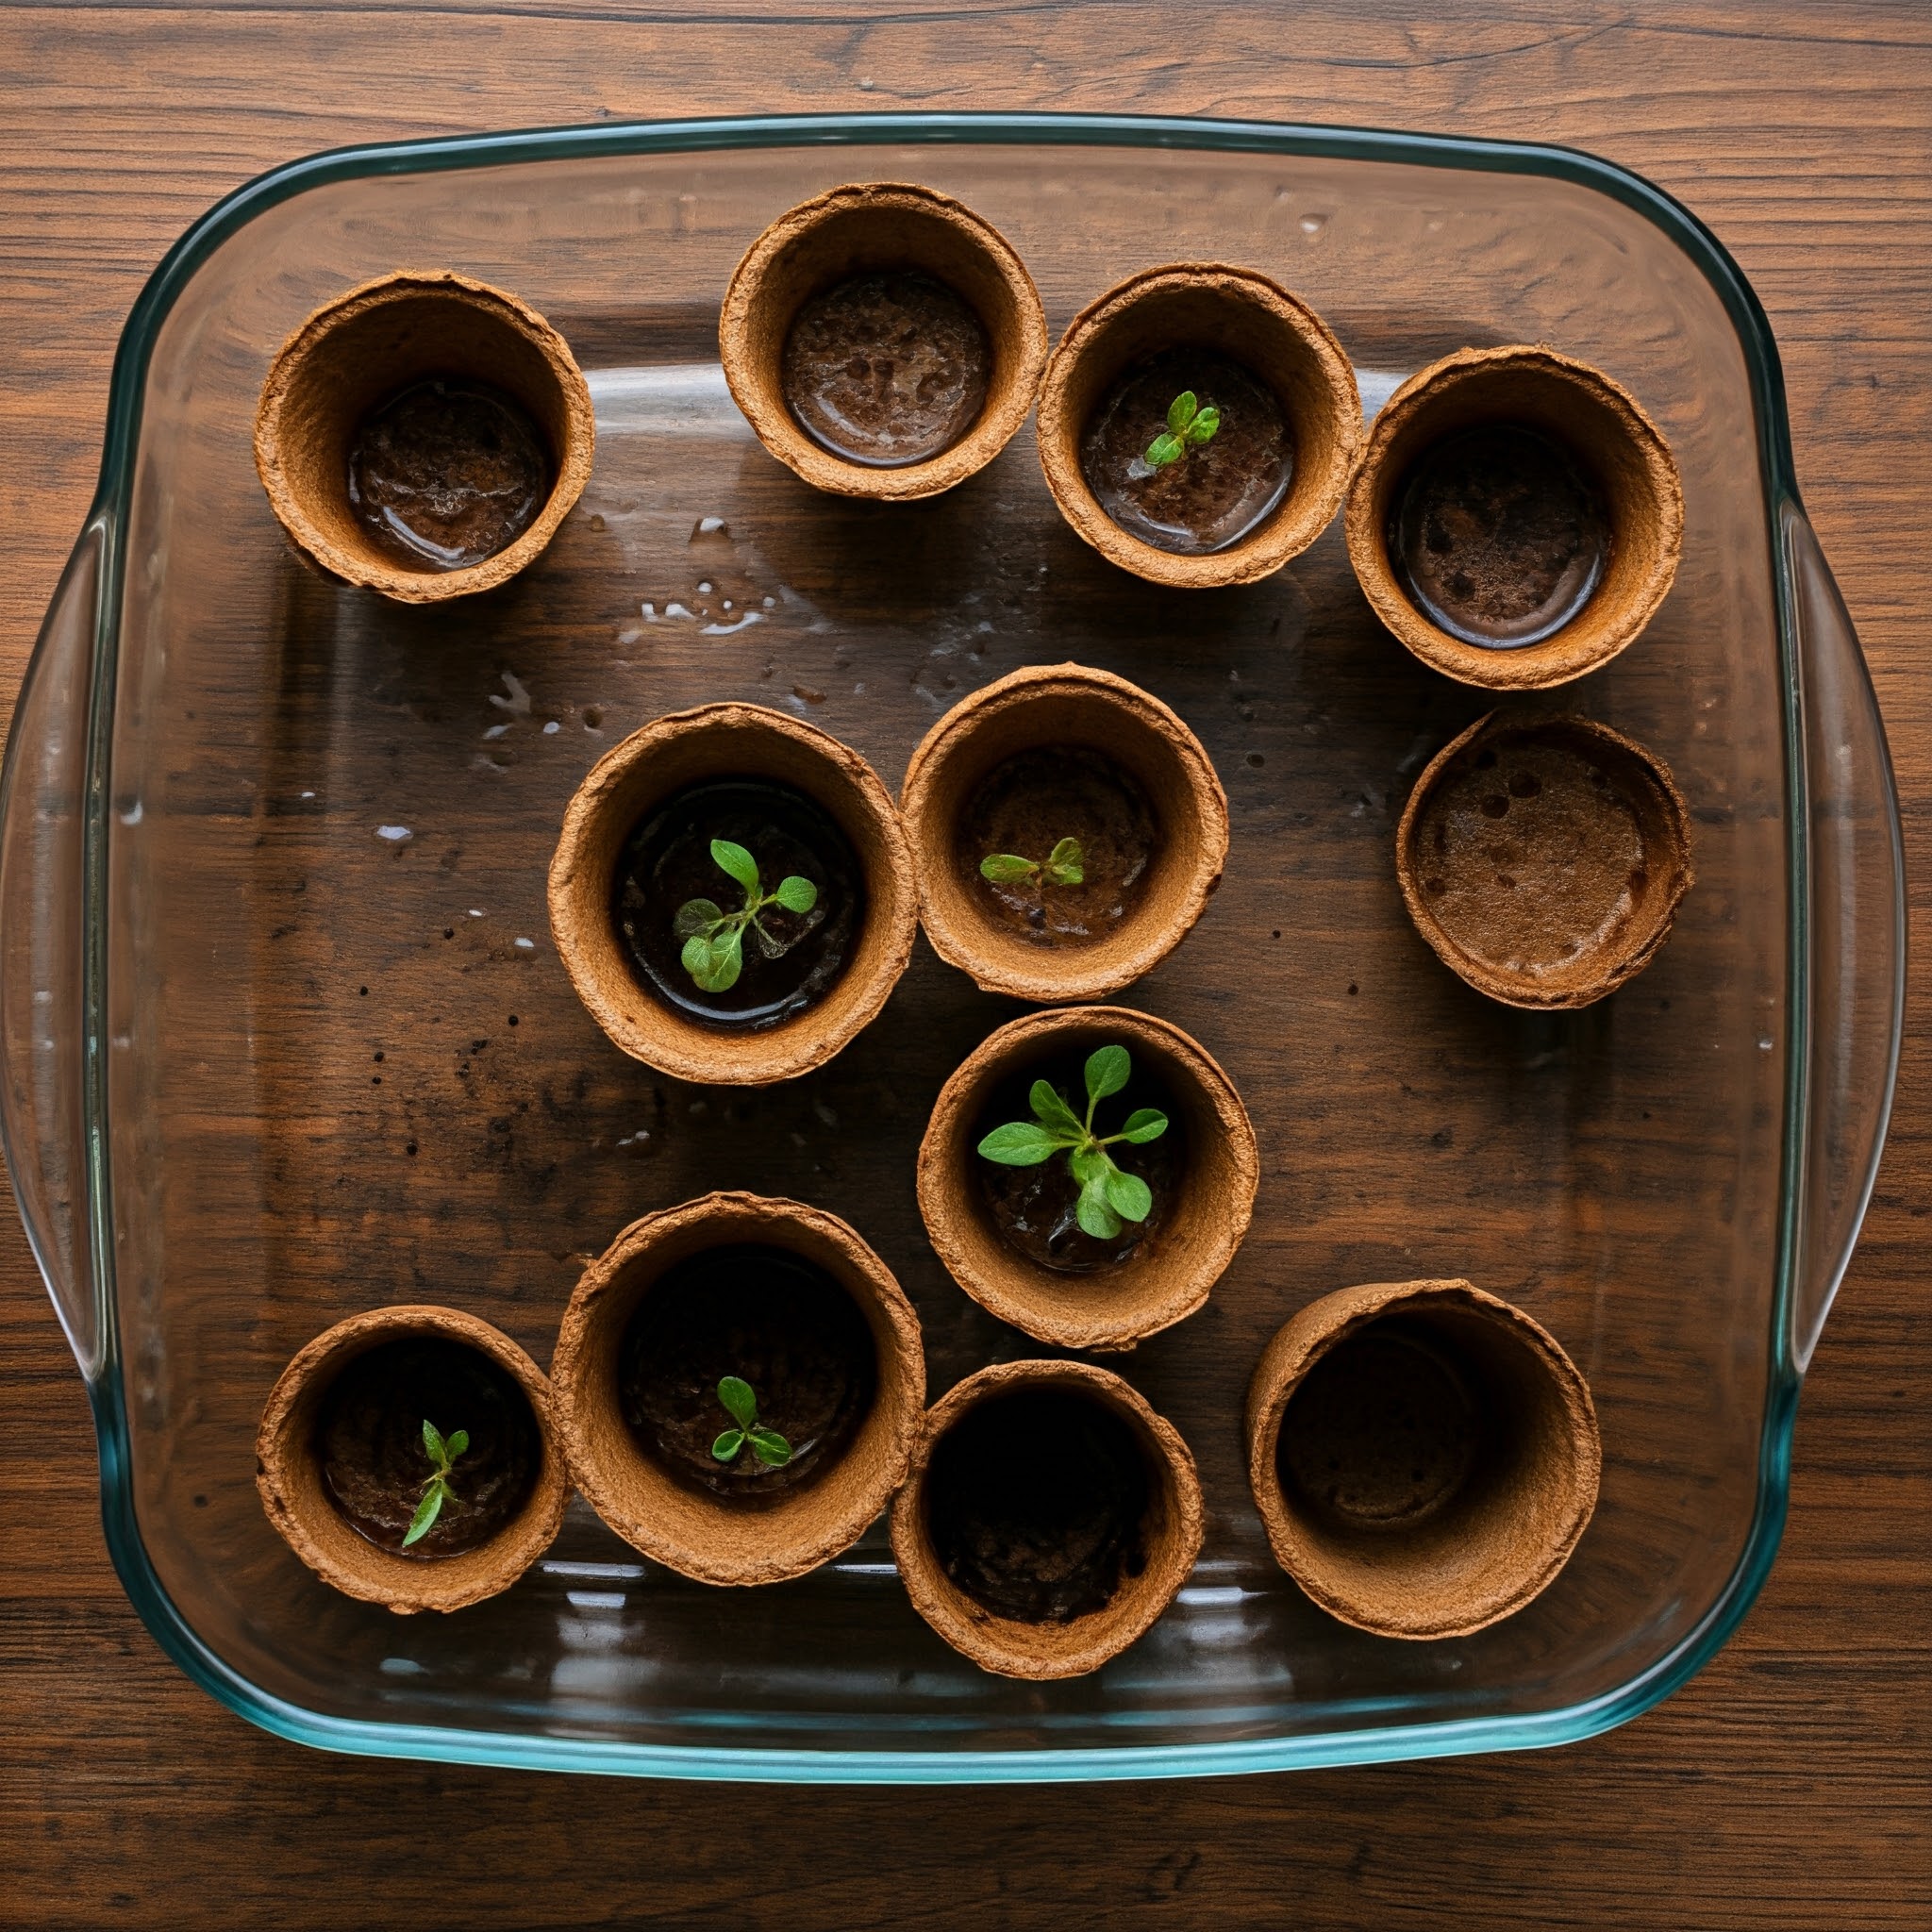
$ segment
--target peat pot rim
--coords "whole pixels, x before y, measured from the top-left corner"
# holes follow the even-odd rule
[[[1303,1308],[1270,1340],[1251,1380],[1245,1414],[1249,1482],[1274,1559],[1311,1600],[1339,1621],[1378,1636],[1416,1641],[1466,1637],[1523,1609],[1557,1578],[1594,1512],[1601,1474],[1601,1444],[1594,1406],[1585,1379],[1556,1339],[1523,1309],[1460,1278],[1367,1284],[1334,1291]],[[1486,1413],[1507,1405],[1524,1429],[1486,1470],[1471,1511],[1450,1509],[1410,1527],[1337,1531],[1287,1493],[1276,1464],[1280,1432],[1289,1403],[1313,1369],[1340,1345],[1386,1321],[1437,1328],[1480,1370]],[[1478,1535],[1465,1533],[1473,1516]]]
[[[985,991],[1042,1004],[1097,999],[1119,991],[1158,965],[1191,931],[1221,883],[1230,837],[1225,794],[1208,753],[1189,726],[1162,701],[1114,674],[1069,662],[1017,670],[962,699],[934,724],[910,758],[898,806],[918,875],[922,924],[936,952]],[[1036,947],[980,910],[973,879],[958,876],[954,847],[957,821],[988,774],[1009,758],[1045,746],[1071,744],[1097,749],[1129,774],[1154,807],[1159,843],[1139,904],[1120,930],[1088,947]]]
[[[1138,272],[1107,291],[1074,317],[1047,362],[1037,419],[1039,454],[1046,481],[1065,519],[1082,540],[1114,563],[1150,582],[1183,590],[1253,583],[1275,573],[1313,542],[1340,508],[1361,446],[1362,410],[1353,367],[1335,334],[1310,306],[1257,270],[1222,263],[1177,262]],[[1163,348],[1191,341],[1229,353],[1274,391],[1292,434],[1293,470],[1284,500],[1254,531],[1220,551],[1191,555],[1166,551],[1128,533],[1103,510],[1082,471],[1078,449],[1091,413],[1123,371]]]
[[[1680,474],[1666,439],[1629,391],[1594,366],[1539,344],[1459,349],[1418,373],[1401,386],[1375,418],[1348,493],[1344,524],[1351,563],[1361,589],[1381,623],[1422,662],[1464,684],[1502,691],[1541,691],[1567,683],[1612,660],[1643,632],[1674,583],[1682,549],[1684,508]],[[1603,581],[1572,620],[1539,643],[1510,648],[1473,644],[1436,625],[1409,599],[1390,559],[1386,532],[1392,496],[1421,452],[1444,438],[1485,422],[1524,423],[1560,442],[1581,461],[1605,499],[1611,528],[1611,558]]]
[[[1194,1459],[1180,1433],[1123,1378],[1093,1364],[1061,1360],[1025,1359],[984,1367],[953,1387],[926,1414],[908,1476],[893,1506],[891,1527],[893,1556],[914,1609],[946,1642],[990,1674],[1039,1682],[1092,1673],[1134,1642],[1163,1614],[1191,1573],[1206,1534],[1202,1494]],[[1145,1456],[1153,1491],[1149,1560],[1140,1575],[1127,1581],[1105,1607],[1062,1624],[1032,1624],[991,1614],[947,1578],[932,1547],[925,1518],[925,1484],[933,1451],[947,1430],[980,1404],[1021,1389],[1066,1389],[1104,1406],[1126,1424]]]
[[[1690,810],[1666,762],[1647,747],[1598,721],[1565,713],[1542,713],[1515,707],[1485,714],[1443,747],[1421,773],[1406,804],[1396,833],[1396,872],[1405,905],[1417,930],[1446,965],[1477,991],[1502,1004],[1531,1010],[1571,1010],[1591,1005],[1615,991],[1649,965],[1670,937],[1678,908],[1694,880]],[[1578,741],[1620,782],[1618,790],[1636,811],[1649,881],[1641,919],[1626,919],[1567,967],[1541,973],[1510,970],[1470,952],[1440,924],[1423,889],[1416,846],[1423,819],[1438,788],[1472,756],[1498,744],[1526,739]]]
[[[918,1438],[924,1401],[924,1345],[917,1315],[890,1270],[852,1226],[825,1210],[785,1198],[722,1190],[641,1217],[625,1227],[583,1274],[563,1315],[552,1368],[559,1426],[574,1481],[607,1526],[645,1556],[696,1581],[721,1586],[757,1586],[800,1576],[852,1545],[877,1518],[903,1482]],[[647,1456],[621,1414],[618,1363],[627,1324],[651,1287],[675,1266],[708,1250],[741,1243],[777,1247],[808,1261],[837,1281],[865,1319],[877,1351],[877,1387],[871,1411],[844,1453],[809,1483],[759,1509],[747,1509],[680,1485]]]
[[[563,336],[518,296],[454,271],[401,270],[367,281],[321,306],[285,341],[271,363],[255,417],[253,442],[258,472],[276,519],[300,553],[328,575],[400,603],[427,604],[487,591],[515,576],[544,551],[589,480],[594,453],[594,416],[588,385]],[[409,384],[439,373],[483,379],[514,397],[548,442],[555,474],[548,499],[529,526],[502,550],[474,564],[449,572],[400,566],[362,533],[347,508],[348,441],[368,411]],[[462,350],[451,352],[449,327],[383,341],[411,307],[440,307],[469,332]],[[372,352],[391,359],[364,361]]]
[[[789,209],[757,237],[733,273],[721,308],[719,332],[721,360],[733,398],[766,449],[813,488],[834,494],[894,502],[920,500],[952,489],[992,460],[1017,432],[1034,403],[1049,342],[1040,296],[1022,258],[995,227],[958,200],[924,186],[898,181],[837,186]],[[859,273],[893,267],[921,269],[950,288],[974,310],[987,336],[991,360],[987,395],[977,419],[958,441],[925,460],[888,468],[853,461],[825,449],[801,428],[783,396],[782,354],[792,323],[804,304],[824,289]]]
[[[1041,1341],[1067,1348],[1123,1353],[1199,1310],[1238,1251],[1250,1223],[1259,1177],[1258,1149],[1245,1108],[1227,1074],[1198,1042],[1175,1024],[1134,1009],[1104,1006],[1061,1008],[1024,1015],[995,1030],[948,1078],[936,1102],[917,1156],[917,1191],[921,1214],[936,1253],[959,1288],[990,1312]],[[1178,1205],[1149,1242],[1118,1266],[1083,1274],[1058,1273],[1032,1262],[1002,1241],[980,1200],[977,1145],[980,1115],[1001,1082],[1061,1050],[1090,1051],[1116,1040],[1167,1086],[1189,1148]]]
[[[597,760],[571,798],[548,874],[547,900],[553,938],[573,987],[600,1027],[625,1054],[663,1073],[706,1086],[760,1086],[798,1077],[829,1060],[877,1016],[909,961],[917,923],[917,895],[908,846],[891,798],[864,757],[817,727],[765,707],[727,700],[663,715],[632,733]],[[803,1011],[766,1028],[738,1032],[710,1028],[677,1013],[653,994],[634,970],[611,913],[612,891],[625,842],[646,813],[668,797],[708,777],[769,778],[804,793],[833,819],[858,857],[867,894],[862,926],[846,965],[828,991]]]
[[[550,1383],[523,1348],[493,1325],[460,1309],[411,1303],[371,1310],[341,1321],[307,1343],[281,1371],[264,1407],[257,1435],[257,1484],[270,1522],[305,1564],[338,1591],[402,1613],[458,1610],[508,1590],[550,1545],[559,1529],[569,1488],[563,1445],[557,1426]],[[313,1452],[313,1433],[321,1406],[337,1378],[355,1359],[386,1343],[414,1337],[437,1338],[470,1347],[508,1374],[528,1401],[541,1444],[541,1461],[525,1507],[490,1541],[472,1550],[435,1558],[409,1557],[381,1548],[358,1534],[327,1496]]]

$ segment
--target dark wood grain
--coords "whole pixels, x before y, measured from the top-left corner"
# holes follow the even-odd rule
[[[24,1926],[463,1924],[485,1926],[1174,1924],[1908,1927],[1932,1914],[1932,1399],[1920,1258],[1931,1154],[1923,972],[1916,972],[1899,1111],[1871,1222],[1805,1393],[1786,1548],[1756,1611],[1716,1662],[1659,1711],[1612,1735],[1551,1755],[1191,1785],[895,1793],[653,1786],[325,1758],[261,1736],[187,1685],[142,1630],[105,1560],[86,1405],[17,1231],[0,1242],[0,1920]],[[0,688],[10,693],[92,487],[114,336],[143,277],[175,235],[219,194],[275,161],[345,141],[689,110],[1015,106],[1262,115],[1544,138],[1597,149],[1657,178],[1711,223],[1763,297],[1784,351],[1801,481],[1871,659],[1899,764],[1911,862],[1923,872],[1932,795],[1932,684],[1922,657],[1932,464],[1932,19],[1916,6],[1591,7],[909,5],[732,5],[4,8],[0,13],[0,494],[10,561],[0,581]]]

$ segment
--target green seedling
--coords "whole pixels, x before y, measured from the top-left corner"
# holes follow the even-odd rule
[[[757,1395],[747,1382],[734,1375],[726,1375],[718,1384],[718,1397],[736,1425],[719,1434],[712,1446],[712,1456],[723,1464],[733,1462],[748,1443],[758,1459],[770,1468],[780,1468],[790,1461],[792,1451],[785,1437],[758,1424]]]
[[[982,876],[995,884],[1008,884],[1075,886],[1084,883],[1084,855],[1078,840],[1065,837],[1058,841],[1045,860],[1038,861],[1012,855],[998,854],[986,856],[979,867]]]
[[[1157,437],[1145,452],[1144,460],[1150,468],[1158,469],[1179,460],[1189,449],[1205,444],[1212,439],[1220,427],[1220,412],[1216,407],[1200,408],[1193,391],[1178,394],[1169,408],[1166,431]]]
[[[743,890],[743,906],[729,914],[709,898],[687,900],[675,912],[674,931],[684,941],[680,962],[701,991],[716,993],[730,990],[741,975],[744,934],[749,927],[766,958],[778,958],[787,944],[770,932],[758,917],[765,908],[774,905],[797,916],[810,912],[817,901],[817,888],[805,876],[787,875],[770,894],[762,891],[757,863],[746,848],[727,841],[712,840],[709,849],[713,861]]]
[[[467,1430],[457,1429],[445,1440],[431,1422],[425,1418],[422,1427],[423,1443],[434,1470],[424,1488],[424,1492],[403,1541],[405,1549],[415,1543],[433,1526],[445,1504],[453,1507],[460,1507],[448,1480],[456,1461],[470,1448]]]
[[[1083,1074],[1089,1102],[1083,1118],[1047,1080],[1035,1080],[1028,1098],[1034,1121],[998,1126],[979,1142],[980,1156],[1007,1166],[1033,1166],[1065,1151],[1071,1174],[1080,1189],[1075,1214],[1080,1228],[1094,1239],[1110,1240],[1121,1234],[1123,1222],[1142,1223],[1151,1211],[1153,1197],[1146,1181],[1119,1168],[1107,1150],[1117,1143],[1142,1144],[1159,1138],[1167,1129],[1168,1118],[1156,1108],[1141,1108],[1131,1113],[1118,1132],[1102,1138],[1094,1133],[1093,1121],[1098,1103],[1126,1088],[1132,1065],[1126,1049],[1114,1043],[1096,1050],[1086,1061]]]

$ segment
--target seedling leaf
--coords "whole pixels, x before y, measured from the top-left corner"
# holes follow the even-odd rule
[[[1047,1080],[1034,1081],[1029,1093],[1029,1108],[1039,1122],[1058,1137],[1068,1137],[1068,1144],[1085,1138],[1085,1125],[1061,1094]]]
[[[1158,1109],[1143,1108],[1135,1110],[1129,1117],[1119,1134],[1109,1138],[1136,1144],[1143,1144],[1159,1138],[1166,1131],[1168,1124],[1167,1117]]]
[[[998,884],[1020,883],[1030,879],[1041,870],[1034,862],[1014,854],[990,855],[981,860],[980,868],[981,875],[991,882]]]
[[[1090,1101],[1096,1102],[1123,1090],[1130,1077],[1131,1062],[1126,1049],[1117,1044],[1110,1044],[1100,1048],[1088,1058],[1085,1067],[1085,1083]]]
[[[1167,416],[1168,428],[1175,438],[1185,435],[1197,412],[1197,398],[1192,391],[1184,391],[1171,404]]]
[[[675,917],[674,931],[677,938],[686,939],[723,922],[725,916],[719,906],[708,898],[693,898],[680,906]]]
[[[817,888],[810,880],[799,875],[790,875],[783,879],[772,896],[782,908],[790,912],[802,915],[811,910],[817,900]]]
[[[749,1440],[754,1452],[760,1461],[773,1468],[783,1467],[791,1457],[791,1449],[786,1439],[774,1431],[760,1427],[749,1431]]]
[[[1158,469],[1177,461],[1184,452],[1184,443],[1172,433],[1162,433],[1155,439],[1146,451],[1144,459],[1150,467]]]
[[[419,1504],[403,1541],[403,1547],[409,1547],[422,1538],[432,1527],[440,1513],[447,1491],[440,1477],[433,1480]]]
[[[1061,840],[1055,845],[1046,862],[1045,872],[1049,882],[1063,885],[1078,885],[1084,883],[1084,853],[1078,840],[1069,837]]]
[[[467,1430],[459,1429],[451,1434],[446,1440],[445,1447],[449,1460],[453,1463],[455,1459],[466,1453],[469,1447],[470,1440]]]
[[[1220,427],[1220,415],[1217,408],[1210,407],[1201,410],[1189,425],[1185,441],[1191,446],[1198,446],[1211,440]]]
[[[755,1391],[745,1380],[733,1374],[721,1378],[717,1391],[721,1403],[741,1429],[750,1430],[757,1421],[758,1407]]]
[[[1104,1182],[1108,1206],[1124,1220],[1139,1223],[1145,1221],[1152,1208],[1152,1192],[1144,1180],[1111,1166]]]
[[[716,863],[745,890],[748,900],[756,897],[759,888],[759,874],[755,859],[745,848],[728,841],[713,840],[710,844],[711,856]]]
[[[1115,1239],[1123,1229],[1121,1222],[1108,1202],[1105,1180],[1097,1179],[1083,1188],[1076,1208],[1076,1220],[1082,1230],[1097,1240]]]
[[[422,1426],[423,1441],[426,1452],[434,1463],[441,1467],[447,1467],[449,1452],[441,1436],[432,1422],[425,1418]]]
[[[735,927],[709,940],[698,936],[688,941],[682,956],[684,965],[701,990],[711,992],[724,992],[737,983],[742,969],[741,928]],[[693,958],[693,949],[702,947],[702,957]]]
[[[737,1457],[746,1439],[742,1430],[734,1428],[722,1432],[714,1441],[711,1451],[715,1459],[727,1463]]]
[[[983,1157],[1004,1165],[1024,1166],[1034,1165],[1048,1158],[1066,1143],[1039,1125],[1016,1122],[996,1128],[979,1142],[977,1151]]]

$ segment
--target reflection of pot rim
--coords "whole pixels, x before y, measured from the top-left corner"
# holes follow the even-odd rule
[[[916,184],[877,182],[842,185],[801,203],[772,223],[753,242],[734,271],[721,308],[718,341],[724,375],[736,403],[767,450],[811,486],[829,492],[886,501],[911,501],[948,491],[990,462],[1019,429],[1034,401],[1047,352],[1046,325],[1039,296],[1023,260],[995,227],[953,197]],[[884,468],[841,458],[808,435],[793,416],[781,382],[783,352],[792,323],[804,303],[831,285],[867,272],[894,268],[920,269],[943,283],[974,309],[987,336],[991,361],[987,396],[974,424],[958,441],[928,459]]]
[[[1193,1458],[1179,1432],[1122,1377],[1091,1364],[1061,1360],[1022,1360],[985,1367],[958,1383],[927,1411],[907,1479],[893,1506],[890,1531],[895,1560],[914,1608],[944,1641],[990,1674],[1035,1681],[1071,1677],[1092,1672],[1137,1640],[1157,1621],[1187,1580],[1203,1544],[1203,1502]],[[1126,1424],[1141,1448],[1150,1479],[1147,1562],[1140,1576],[1126,1580],[1106,1607],[1063,1624],[1033,1624],[993,1615],[947,1578],[933,1548],[925,1519],[925,1482],[934,1448],[948,1429],[979,1404],[1018,1390],[1057,1388],[1101,1404]]]
[[[256,465],[273,511],[296,548],[327,575],[402,603],[433,603],[491,590],[521,572],[545,549],[590,478],[594,446],[594,417],[588,386],[563,337],[542,316],[512,294],[457,273],[400,271],[369,281],[322,305],[285,341],[272,361],[258,407],[253,434]],[[348,442],[369,412],[413,383],[438,374],[485,381],[510,396],[538,426],[556,472],[548,496],[533,522],[509,544],[475,563],[450,571],[407,569],[379,548],[356,520],[347,503]],[[453,367],[442,330],[429,348],[404,356],[400,374],[392,362],[360,363],[355,353],[359,338],[382,330],[387,316],[411,304],[440,307],[473,324],[482,318],[480,353]],[[351,379],[329,386],[330,367],[349,352]]]
[[[1678,907],[1694,880],[1689,809],[1665,761],[1641,744],[1592,719],[1506,709],[1486,713],[1437,753],[1417,779],[1405,807],[1396,834],[1396,874],[1406,906],[1417,929],[1444,963],[1476,990],[1504,1004],[1537,1011],[1587,1007],[1615,991],[1648,966],[1671,934]],[[1583,739],[1599,759],[1625,781],[1620,789],[1635,809],[1647,858],[1664,853],[1669,863],[1646,865],[1652,884],[1642,922],[1624,922],[1622,944],[1606,943],[1576,956],[1574,966],[1593,969],[1583,976],[1512,972],[1468,952],[1437,920],[1419,880],[1414,846],[1429,800],[1455,765],[1476,746],[1504,740],[1538,737]]]
[[[1631,394],[1604,373],[1542,344],[1458,349],[1402,383],[1374,421],[1348,494],[1344,524],[1351,562],[1362,590],[1380,621],[1423,662],[1463,683],[1499,691],[1539,690],[1564,684],[1611,660],[1643,632],[1673,584],[1681,554],[1684,512],[1679,471],[1666,440]],[[1611,529],[1610,554],[1602,580],[1574,617],[1539,643],[1509,647],[1473,644],[1436,625],[1411,601],[1388,553],[1387,524],[1394,495],[1426,449],[1457,433],[1490,423],[1521,424],[1552,438],[1592,477]]]
[[[1229,840],[1226,797],[1206,751],[1185,723],[1160,700],[1113,674],[1068,663],[1023,668],[959,701],[933,725],[911,757],[900,792],[900,811],[917,868],[922,922],[935,951],[985,990],[1041,1003],[1092,999],[1114,993],[1150,971],[1187,936],[1221,882]],[[1136,908],[1119,931],[1088,947],[1036,947],[980,910],[977,877],[962,878],[956,864],[957,824],[980,782],[1007,759],[1045,744],[1085,743],[1127,772],[1145,794],[1157,819],[1157,851]]]
[[[456,1610],[507,1590],[550,1546],[559,1528],[569,1488],[563,1445],[557,1427],[551,1384],[525,1351],[494,1326],[462,1311],[430,1305],[400,1305],[349,1317],[312,1340],[284,1367],[264,1407],[256,1441],[258,1491],[271,1523],[305,1564],[339,1591],[404,1614],[420,1610]],[[539,1434],[542,1455],[528,1496],[517,1515],[475,1549],[432,1558],[408,1557],[383,1549],[359,1534],[327,1495],[315,1452],[315,1427],[322,1405],[342,1371],[358,1357],[390,1341],[420,1337],[443,1341],[479,1353],[509,1375],[526,1398]]]
[[[1522,1609],[1546,1588],[1565,1565],[1594,1511],[1601,1471],[1601,1447],[1593,1402],[1580,1371],[1548,1331],[1520,1308],[1461,1279],[1368,1284],[1334,1291],[1302,1309],[1271,1339],[1250,1382],[1245,1417],[1250,1486],[1275,1560],[1314,1602],[1340,1621],[1381,1636],[1418,1640],[1467,1636]],[[1374,1525],[1349,1533],[1297,1506],[1281,1482],[1276,1458],[1284,1414],[1311,1370],[1341,1345],[1391,1317],[1426,1328],[1482,1389],[1490,1418],[1513,1403],[1514,1419],[1534,1433],[1488,1468],[1475,1507],[1489,1506],[1483,1540],[1471,1541],[1466,1516],[1455,1504],[1407,1526]],[[1457,1554],[1474,1550],[1456,1573]]]
[[[795,1077],[829,1060],[877,1015],[908,962],[918,918],[909,851],[894,804],[865,758],[824,731],[768,708],[729,701],[663,715],[635,731],[598,759],[570,799],[548,875],[548,904],[554,941],[578,996],[608,1037],[629,1056],[668,1074],[705,1085],[763,1085]],[[836,822],[856,855],[866,887],[866,911],[847,963],[829,990],[802,1011],[767,1028],[739,1032],[713,1029],[676,1012],[653,993],[634,969],[610,911],[616,868],[632,831],[656,805],[707,777],[755,776],[788,785],[808,796]]]
[[[1141,271],[1103,292],[1073,320],[1049,359],[1041,392],[1037,427],[1041,462],[1055,501],[1076,534],[1111,561],[1151,582],[1186,589],[1250,583],[1272,575],[1313,542],[1341,505],[1362,438],[1361,405],[1353,369],[1334,333],[1312,308],[1258,271],[1223,264],[1182,262]],[[1099,399],[1125,370],[1158,350],[1198,339],[1243,364],[1274,392],[1293,441],[1293,470],[1283,501],[1248,534],[1219,551],[1192,555],[1163,550],[1130,534],[1104,511],[1083,475],[1079,447]]]
[[[921,1425],[926,1384],[919,1319],[891,1273],[860,1237],[838,1216],[795,1201],[738,1191],[717,1191],[645,1216],[628,1225],[581,1276],[563,1316],[553,1363],[558,1425],[573,1476],[587,1501],[609,1528],[646,1556],[701,1583],[757,1586],[800,1575],[849,1547],[873,1524],[905,1478]],[[619,1369],[625,1334],[646,1292],[672,1269],[704,1251],[746,1242],[781,1248],[807,1260],[837,1282],[865,1319],[876,1348],[876,1386],[870,1410],[842,1453],[805,1485],[754,1509],[682,1485],[640,1445],[622,1413]]]
[[[1198,1310],[1238,1251],[1248,1228],[1259,1175],[1258,1151],[1245,1108],[1224,1071],[1192,1038],[1170,1023],[1123,1007],[1081,1007],[1026,1014],[993,1032],[948,1078],[938,1098],[918,1152],[917,1191],[921,1214],[936,1253],[961,1290],[991,1312],[1039,1340],[1068,1348],[1124,1351]],[[1139,1251],[1115,1267],[1080,1274],[1064,1274],[1037,1265],[1007,1243],[990,1221],[977,1186],[975,1131],[983,1108],[1001,1080],[1060,1051],[1091,1050],[1116,1041],[1158,1074],[1182,1118],[1190,1151],[1180,1195],[1149,1253]]]

